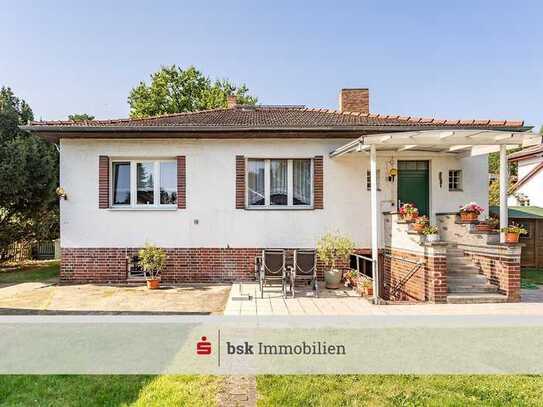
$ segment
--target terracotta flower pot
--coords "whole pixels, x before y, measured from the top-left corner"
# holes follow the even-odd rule
[[[369,287],[365,287],[365,292],[366,296],[371,297],[373,296],[373,287],[371,286]]]
[[[466,222],[473,222],[478,220],[478,218],[479,214],[476,212],[469,212],[461,211],[460,214],[461,221]]]
[[[520,235],[518,233],[508,232],[505,235],[505,239],[506,243],[518,243],[519,241],[519,237]]]
[[[404,214],[402,217],[405,222],[413,222],[416,218],[417,216],[414,214]]]
[[[158,279],[148,279],[147,281],[147,285],[148,289],[156,289],[160,288],[160,280]]]
[[[420,234],[424,229],[426,225],[422,223],[414,223],[412,226],[414,231]]]
[[[479,232],[492,232],[493,229],[491,225],[484,223],[480,223],[476,225],[476,231]]]

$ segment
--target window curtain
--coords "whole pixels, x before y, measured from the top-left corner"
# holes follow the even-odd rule
[[[311,205],[311,160],[293,160],[293,205]]]
[[[264,160],[248,160],[248,201],[249,205],[265,205],[265,173],[264,175],[265,167]]]
[[[287,175],[288,167],[288,160],[271,160],[270,163],[270,204],[275,205],[288,205],[288,179]]]

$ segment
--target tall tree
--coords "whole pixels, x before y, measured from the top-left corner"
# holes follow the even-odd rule
[[[128,99],[131,117],[144,117],[158,115],[226,107],[228,95],[236,95],[240,104],[247,104],[254,105],[257,99],[249,94],[248,88],[244,85],[237,86],[225,79],[213,81],[191,65],[185,70],[175,65],[164,67],[151,75],[151,81],[148,86],[145,82],[141,82],[131,90]]]
[[[85,113],[81,113],[81,114],[76,113],[71,115],[70,116],[69,114],[68,119],[75,122],[87,121],[91,121],[95,119],[95,116],[89,115]]]
[[[58,154],[54,146],[27,133],[20,130],[18,126],[27,123],[33,119],[32,111],[26,102],[16,97],[10,87],[1,87],[0,92],[0,192],[0,259],[5,255],[7,246],[11,243],[17,241],[56,237],[58,233],[58,204],[54,191],[57,184],[58,175]]]

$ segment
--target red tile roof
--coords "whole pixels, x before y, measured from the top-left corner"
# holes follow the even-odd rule
[[[512,193],[516,191],[522,186],[525,184],[542,170],[543,170],[543,162],[542,162],[537,165],[527,174],[522,178],[517,181],[509,190],[509,193]]]
[[[533,146],[511,154],[508,157],[509,161],[519,161],[529,159],[538,156],[542,156],[543,158],[543,144]]]
[[[345,128],[368,127],[382,128],[399,126],[418,127],[479,128],[488,128],[523,129],[524,121],[499,120],[450,120],[393,115],[365,114],[353,112],[343,112],[327,109],[306,108],[302,106],[242,106],[238,105],[232,108],[217,109],[195,112],[180,113],[137,119],[94,120],[77,122],[69,121],[42,121],[32,122],[30,126],[24,126],[29,131],[49,131],[55,128],[72,129],[77,132],[77,128],[95,128],[99,129],[118,128],[175,128],[181,130],[190,128],[204,131],[217,128],[268,129],[335,129],[340,130]]]

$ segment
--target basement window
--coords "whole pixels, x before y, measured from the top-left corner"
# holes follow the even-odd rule
[[[449,191],[462,191],[462,170],[449,170]]]

